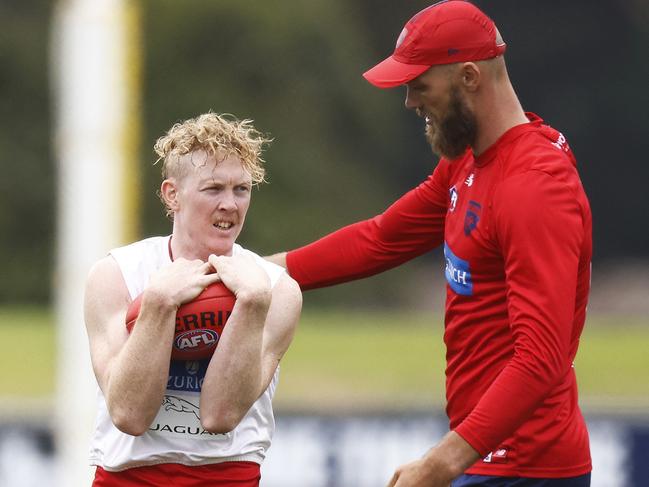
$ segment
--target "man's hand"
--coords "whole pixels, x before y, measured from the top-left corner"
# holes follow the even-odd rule
[[[235,295],[238,300],[247,301],[263,305],[267,310],[271,297],[271,290],[270,281],[268,275],[251,255],[217,256],[213,254],[208,257],[209,264],[214,268],[222,281]]]
[[[479,458],[479,454],[461,437],[452,431],[443,438],[438,445],[433,448],[422,458],[413,462],[400,466],[395,472],[387,487],[449,487],[452,480],[460,475]]]
[[[211,264],[198,260],[189,260],[180,257],[170,265],[162,268],[152,276],[145,292],[148,297],[154,296],[167,305],[177,308],[181,305],[194,299],[206,288],[211,284],[219,280]]]
[[[400,466],[395,472],[387,487],[449,487],[452,479],[442,472],[433,470],[433,466],[428,464],[424,458],[413,462]]]

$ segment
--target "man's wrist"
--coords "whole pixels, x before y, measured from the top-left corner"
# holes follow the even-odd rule
[[[436,469],[438,474],[448,479],[449,482],[464,473],[465,470],[475,463],[480,457],[479,453],[465,440],[455,432],[451,431],[433,448],[424,456],[425,463],[429,465],[431,469]]]
[[[236,293],[237,301],[249,308],[254,309],[260,309],[267,311],[272,298],[272,292],[270,288],[257,288],[253,289],[248,289],[242,290]]]
[[[148,309],[152,310],[154,309],[160,312],[176,311],[179,307],[181,303],[177,303],[170,294],[162,291],[154,286],[150,286],[144,290],[142,297],[142,307]]]

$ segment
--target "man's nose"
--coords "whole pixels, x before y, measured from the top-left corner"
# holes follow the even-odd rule
[[[415,96],[413,94],[411,90],[406,86],[406,88],[405,107],[413,110],[419,107],[419,103]]]
[[[233,210],[237,207],[234,193],[230,190],[222,192],[219,202],[219,209],[224,210]]]

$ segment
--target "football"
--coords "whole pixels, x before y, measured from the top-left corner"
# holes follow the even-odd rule
[[[172,360],[200,360],[210,358],[216,348],[222,332],[235,304],[235,296],[221,281],[209,286],[193,300],[180,306],[176,315],[175,333],[171,356]],[[142,295],[139,295],[129,306],[126,316],[126,326],[129,333],[132,331],[140,310]]]

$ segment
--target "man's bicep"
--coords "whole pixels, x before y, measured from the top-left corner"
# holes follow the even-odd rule
[[[130,297],[120,270],[113,258],[109,256],[97,262],[90,271],[86,285],[84,301],[84,317],[89,340],[91,358],[94,372],[102,391],[108,380],[110,365],[113,359],[119,352],[128,337],[124,322],[127,308],[130,302]]]
[[[263,384],[265,389],[269,383],[281,359],[291,343],[300,317],[302,302],[302,296],[298,284],[286,274],[281,277],[274,287],[272,300],[265,324],[263,350]]]

